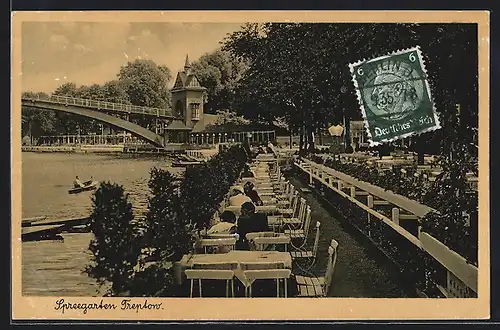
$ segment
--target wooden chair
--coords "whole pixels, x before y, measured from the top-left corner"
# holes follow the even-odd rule
[[[210,253],[211,249],[213,252],[214,250],[218,252],[219,251],[218,247],[225,247],[229,250],[233,250],[235,249],[235,245],[237,240],[236,237],[229,237],[227,238],[203,238],[198,241],[199,245],[199,246],[203,248],[205,253]],[[215,248],[217,249],[212,249]]]
[[[266,247],[271,246],[284,246],[284,252],[287,252],[287,247],[291,240],[289,236],[283,235],[276,235],[278,236],[266,237],[257,237],[253,239],[253,246],[255,246],[256,250],[262,251],[266,250]]]
[[[246,261],[244,262],[240,262],[239,265],[240,269],[244,271],[249,270],[254,270],[273,269],[284,269],[286,265],[282,262],[276,261]]]
[[[263,231],[261,232],[255,232],[247,233],[245,236],[245,237],[249,242],[257,237],[271,237],[275,236],[275,232],[271,231]]]
[[[278,202],[278,212],[280,213],[285,217],[292,217],[296,214],[299,204],[299,202],[301,197],[299,196],[298,192],[294,192],[290,203],[285,206],[281,205]]]
[[[281,208],[285,208],[290,206],[292,203],[295,196],[296,191],[294,186],[292,184],[288,183],[285,187],[285,191],[281,194],[277,194],[278,204]]]
[[[287,218],[295,216],[294,215],[297,211],[300,199],[300,198],[297,192],[294,192],[292,198],[291,207],[286,206],[285,208],[282,204],[281,207],[278,202],[277,208],[277,212],[278,214],[273,216],[270,218],[268,218],[270,222],[274,223],[273,227],[275,227],[274,230],[279,229],[282,225],[282,219]]]
[[[307,204],[305,199],[301,197],[297,205],[293,205],[295,206],[294,211],[291,215],[290,217],[283,217],[282,222],[282,226],[286,229],[295,229],[300,228],[303,224],[305,220],[306,212],[307,208]]]
[[[291,270],[287,269],[262,269],[258,270],[248,270],[244,271],[244,276],[249,280],[251,284],[246,288],[245,297],[252,297],[252,286],[255,280],[259,280],[272,279],[276,281],[276,294],[279,299],[280,295],[280,283],[282,279],[284,283],[284,297],[287,298],[287,281],[291,275]]]
[[[263,232],[255,232],[247,233],[245,237],[246,239],[249,243],[250,250],[257,250],[257,248],[255,245],[254,240],[256,237],[260,237],[264,236],[271,237],[275,235],[275,232],[273,231],[267,231]]]
[[[233,238],[237,240],[239,239],[239,234],[235,233],[234,234],[226,233],[214,233],[210,234],[206,234],[204,238],[213,239],[220,239],[224,238],[233,239]]]
[[[297,229],[286,229],[285,228],[284,233],[288,235],[292,238],[306,239],[308,235],[311,219],[311,208],[307,205],[305,217],[303,222],[301,228]]]
[[[302,250],[293,251],[292,250],[291,255],[293,259],[310,258],[315,259],[317,254],[318,246],[319,248],[320,227],[320,223],[318,220],[316,223],[316,230],[314,242],[312,250],[300,251]]]
[[[332,281],[336,263],[337,259],[338,242],[336,240],[332,239],[331,243],[328,249],[328,261],[327,266],[324,277],[310,277],[295,275],[295,279],[297,283],[298,297],[325,297],[328,295],[329,291]]]
[[[190,297],[193,298],[194,281],[197,280],[199,289],[199,297],[202,297],[202,280],[226,280],[226,297],[229,297],[230,286],[231,288],[232,297],[234,297],[234,274],[233,270],[197,269],[186,269],[185,272],[187,279],[191,281],[190,286]]]
[[[289,197],[290,193],[291,184],[287,181],[283,181],[275,185],[275,191],[280,199],[286,199]]]

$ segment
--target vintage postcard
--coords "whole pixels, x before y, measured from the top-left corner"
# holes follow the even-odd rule
[[[489,13],[485,11],[435,11],[195,12],[15,12],[12,16],[12,320],[135,320],[150,321],[321,320],[486,319],[490,312],[489,207]]]

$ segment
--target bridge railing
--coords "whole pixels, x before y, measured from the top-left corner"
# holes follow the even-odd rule
[[[172,117],[171,111],[167,109],[154,108],[150,107],[139,106],[94,100],[52,95],[38,95],[31,97],[22,97],[23,100],[32,101],[44,101],[53,103],[95,108],[99,110],[110,110],[119,112],[141,114],[162,117]]]

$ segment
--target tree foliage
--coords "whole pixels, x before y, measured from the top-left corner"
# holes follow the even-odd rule
[[[54,130],[55,116],[54,112],[50,111],[42,111],[38,109],[27,106],[23,106],[21,110],[21,124],[22,122],[21,130],[22,136],[29,136],[31,144],[33,144],[33,137],[41,136],[47,134],[49,134]],[[45,93],[41,93],[25,92],[22,96],[29,97],[36,97],[38,96],[45,97],[48,95]]]
[[[192,63],[192,71],[197,77],[201,85],[207,89],[207,102],[204,109],[208,113],[215,113],[219,110],[228,109],[233,109],[235,100],[234,92],[239,81],[247,68],[247,63],[232,56],[227,52],[218,49],[213,52],[202,55],[199,60]]]
[[[360,119],[361,115],[347,64],[364,59],[369,59],[401,49],[420,45],[425,56],[430,82],[438,111],[450,113],[450,105],[460,99],[465,108],[463,118],[474,125],[472,118],[477,111],[477,104],[474,100],[477,62],[477,44],[474,38],[475,26],[465,24],[321,24],[299,23],[268,23],[264,24],[247,24],[224,40],[223,50],[230,52],[235,57],[247,60],[250,64],[236,91],[239,112],[250,118],[258,118],[272,120],[277,117],[284,117],[291,129],[301,133],[302,139],[301,147],[309,146],[310,150],[315,150],[311,135],[319,128],[338,123],[345,117],[347,128],[350,120]],[[454,73],[458,63],[466,63],[464,69],[468,71],[462,79],[456,79]],[[421,138],[425,141],[433,135],[429,134]]]
[[[94,236],[89,247],[94,257],[94,263],[86,268],[87,273],[98,280],[100,284],[111,283],[108,294],[117,295],[123,294],[129,291],[134,272],[141,250],[132,209],[132,205],[128,200],[128,196],[124,191],[123,187],[109,182],[103,182],[92,198],[93,208],[90,218],[90,228]]]
[[[118,75],[118,79],[124,86],[131,104],[141,106],[160,108],[165,109],[170,108],[171,102],[170,93],[168,89],[168,84],[172,77],[170,71],[167,67],[160,66],[151,60],[138,59],[128,63],[120,68]]]
[[[152,195],[149,199],[149,207],[146,219],[148,231],[147,238],[148,245],[155,250],[157,258],[171,260],[179,260],[185,254],[189,252],[193,245],[193,225],[181,213],[181,209],[182,201],[179,196],[178,189],[178,183],[171,173],[161,169],[153,168],[150,173],[149,187]]]
[[[151,169],[149,183],[151,195],[149,199],[147,216],[143,224],[135,220],[132,210],[132,206],[122,187],[116,184],[104,182],[93,196],[93,209],[90,219],[90,228],[94,236],[89,248],[93,255],[93,263],[85,269],[89,275],[98,280],[99,284],[111,286],[107,293],[116,296],[122,295],[131,296],[174,296],[178,294],[174,282],[174,264],[194,249],[194,242],[198,235],[196,229],[207,227],[211,218],[218,208],[229,188],[238,178],[247,158],[244,148],[240,146],[234,146],[228,150],[221,151],[204,165],[188,168],[180,184],[169,172],[155,168]]]
[[[106,101],[115,103],[128,104],[151,107],[157,107],[163,109],[169,109],[171,105],[171,96],[167,85],[171,79],[171,72],[166,66],[158,65],[150,60],[138,59],[121,67],[116,79],[107,82],[101,85],[97,84],[77,86],[74,82],[63,83],[54,91],[53,95],[73,97],[85,99]],[[50,134],[54,135],[63,134],[67,135],[74,134],[79,130],[81,134],[96,133],[101,133],[100,123],[89,118],[68,113],[47,111],[50,115],[40,114],[37,120],[25,110],[24,120],[26,124],[23,134],[29,131],[29,123],[36,124],[42,129],[32,129],[33,135],[38,136]],[[151,119],[141,117],[137,120],[138,124],[146,126],[151,124]],[[32,110],[33,113],[40,110]],[[31,116],[35,119],[30,121]]]
[[[207,227],[212,216],[218,209],[225,195],[228,191],[231,185],[235,183],[247,159],[247,154],[242,146],[233,146],[228,150],[217,154],[204,164],[186,169],[184,181],[182,183],[180,197],[183,207],[183,215],[197,226],[195,227],[200,230]]]

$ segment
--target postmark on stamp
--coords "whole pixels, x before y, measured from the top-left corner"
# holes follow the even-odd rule
[[[420,48],[417,46],[372,59],[349,64],[349,66],[357,95],[369,141],[372,146],[431,131],[441,128],[432,98],[425,67]]]

